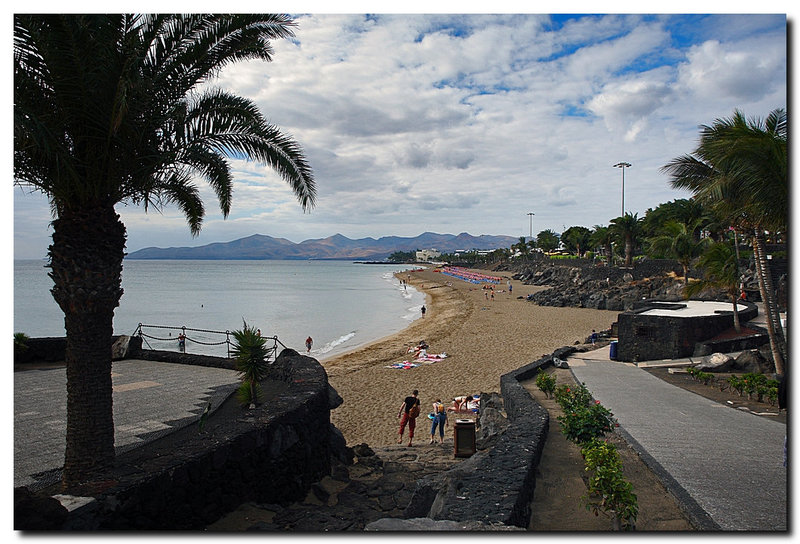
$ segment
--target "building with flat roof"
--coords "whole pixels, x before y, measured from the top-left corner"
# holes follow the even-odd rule
[[[731,302],[698,301],[692,300],[672,302],[644,300],[635,305],[632,310],[619,314],[616,326],[618,339],[616,360],[635,362],[651,360],[683,358],[701,354],[702,344],[733,327],[733,307]],[[751,302],[738,301],[739,321],[743,324],[759,315],[757,306]],[[761,334],[758,339],[753,339],[753,343],[765,343]]]
[[[425,249],[416,251],[416,260],[419,262],[428,262],[437,259],[441,256],[441,252],[435,249]]]

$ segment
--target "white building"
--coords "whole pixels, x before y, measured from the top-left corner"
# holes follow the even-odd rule
[[[416,251],[416,260],[419,262],[427,262],[438,258],[441,256],[441,252],[440,252],[435,249],[424,249]]]

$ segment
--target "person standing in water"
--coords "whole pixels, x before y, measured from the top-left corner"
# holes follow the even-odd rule
[[[307,353],[310,353],[313,343],[313,339],[309,336],[306,340],[305,342],[307,349]]]

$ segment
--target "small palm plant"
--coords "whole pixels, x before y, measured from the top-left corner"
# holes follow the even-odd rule
[[[696,223],[689,225],[671,219],[661,226],[657,235],[650,238],[650,251],[652,255],[672,258],[678,261],[683,270],[684,285],[688,284],[689,267],[701,255],[708,244],[707,239],[695,240],[694,233],[696,229]]]
[[[266,339],[260,336],[256,328],[248,326],[243,319],[243,328],[233,332],[234,341],[231,353],[235,359],[236,370],[239,371],[242,383],[238,391],[238,398],[242,405],[249,405],[250,408],[254,408],[259,396],[260,390],[259,382],[267,376],[267,359],[269,352],[266,346]]]
[[[709,246],[699,260],[698,265],[704,272],[704,277],[699,281],[685,286],[684,291],[687,298],[709,288],[719,288],[724,290],[732,304],[734,328],[739,333],[741,329],[737,300],[739,293],[739,285],[740,279],[737,259],[734,246],[727,242],[718,242]]]

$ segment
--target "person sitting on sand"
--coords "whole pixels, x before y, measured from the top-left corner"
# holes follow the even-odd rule
[[[472,396],[470,395],[455,397],[451,405],[448,409],[448,411],[459,412],[463,412],[468,410],[468,402],[472,400]]]
[[[421,340],[417,346],[411,347],[407,350],[407,354],[413,352],[413,358],[417,358],[422,357],[426,355],[426,351],[429,347],[425,340]]]

